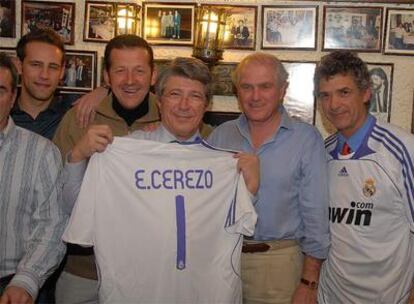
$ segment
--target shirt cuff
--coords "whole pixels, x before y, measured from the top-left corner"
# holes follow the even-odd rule
[[[13,286],[22,288],[26,290],[32,298],[34,302],[35,301],[38,295],[40,284],[40,280],[37,275],[31,272],[27,271],[21,271],[16,274],[8,285],[9,286]]]

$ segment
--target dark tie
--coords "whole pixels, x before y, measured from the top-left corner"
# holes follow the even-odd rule
[[[352,151],[350,147],[347,143],[346,141],[343,146],[341,151],[341,155],[348,155],[348,154],[352,153]]]

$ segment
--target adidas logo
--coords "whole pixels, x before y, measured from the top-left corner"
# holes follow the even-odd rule
[[[338,176],[348,176],[348,173],[346,167],[344,167],[338,172]]]

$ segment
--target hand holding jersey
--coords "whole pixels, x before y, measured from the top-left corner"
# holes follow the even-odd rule
[[[84,160],[96,152],[106,152],[94,155],[92,159],[101,159],[104,163],[121,162],[107,170],[92,160],[92,179],[85,178],[90,187],[108,188],[124,175],[118,191],[111,191],[100,197],[88,197],[88,190],[82,191],[66,234],[66,240],[86,245],[94,245],[98,258],[110,253],[110,247],[117,247],[122,250],[113,254],[123,263],[118,270],[105,272],[110,265],[105,263],[106,259],[97,259],[103,275],[100,295],[101,301],[116,302],[128,301],[161,302],[171,301],[186,302],[238,302],[241,295],[239,268],[241,246],[240,233],[252,234],[256,216],[243,180],[234,183],[239,169],[249,182],[249,190],[255,194],[258,186],[259,164],[256,156],[241,154],[236,156],[238,164],[228,161],[234,156],[218,151],[207,152],[205,147],[200,146],[175,148],[175,144],[162,145],[136,142],[129,140],[114,140],[122,144],[107,146],[113,139],[108,126],[91,126],[72,151],[72,162]],[[189,142],[196,140],[199,136],[198,130],[210,96],[207,85],[211,80],[207,67],[195,59],[175,59],[171,68],[161,75],[157,82],[158,105],[162,116],[162,125],[156,131],[131,133],[131,137],[146,139],[168,143],[172,141]],[[117,226],[126,223],[144,225],[146,233],[140,235],[144,238],[136,244],[159,244],[176,243],[177,268],[161,267],[167,273],[160,275],[155,268],[164,265],[157,260],[155,264],[149,262],[144,252],[149,245],[136,251],[133,247],[127,248],[120,246],[106,246],[93,235],[102,235],[101,217],[95,218],[93,210],[100,215],[101,204],[113,209],[111,216],[118,212],[121,217],[109,226],[115,234],[113,240],[120,239]],[[195,242],[190,245],[192,249],[193,268],[181,273],[176,270],[185,268],[185,237],[195,228]],[[169,194],[180,190],[175,196],[175,212],[170,204],[158,205],[161,193],[158,188]],[[111,273],[135,277],[124,287],[113,288],[118,280],[111,278]],[[213,267],[214,255],[220,252],[219,247],[224,251],[225,274],[220,269],[224,267]],[[175,248],[168,245],[162,251],[161,256],[170,262]],[[125,232],[122,237],[124,244],[136,243],[131,235]],[[207,255],[199,247],[206,239],[212,252]],[[146,215],[144,211],[136,212],[124,210],[137,207],[153,211]],[[166,226],[168,231],[177,230],[176,242],[161,226]],[[187,195],[192,195],[192,202],[201,202],[190,206],[183,201]],[[130,183],[130,174],[125,175],[126,170],[134,169],[135,183]],[[176,227],[171,229],[170,216],[176,213]],[[213,216],[206,210],[207,206],[224,217]],[[154,292],[146,286],[163,286],[162,290]],[[146,195],[127,198],[134,190]],[[213,289],[207,289],[208,282],[217,282]],[[145,238],[157,237],[159,241],[154,243]],[[190,162],[191,157],[199,159],[197,163]],[[127,156],[131,161],[127,164],[123,157]],[[209,225],[197,225],[207,220]],[[164,155],[159,159],[155,157],[160,153]],[[135,220],[124,219],[131,215]],[[153,247],[152,253],[160,248]],[[87,229],[83,229],[85,224],[89,223]],[[219,246],[212,246],[211,240]],[[206,164],[200,161],[205,157]],[[135,228],[126,231],[139,231]],[[203,73],[193,70],[199,68]],[[225,193],[226,197],[217,199]],[[64,187],[64,191],[73,191]],[[201,263],[196,263],[197,259],[201,259]],[[101,203],[93,204],[98,199]],[[187,193],[181,196],[180,191]],[[140,272],[139,278],[134,276]],[[89,224],[97,223],[96,227]],[[186,225],[189,232],[185,233]],[[143,159],[137,157],[146,155]],[[150,195],[150,199],[144,197]]]
[[[112,143],[113,139],[112,129],[107,125],[91,125],[87,130],[84,135],[75,145],[72,150],[70,157],[70,162],[79,162],[87,159],[92,156],[96,152],[103,152],[106,148],[108,144]]]

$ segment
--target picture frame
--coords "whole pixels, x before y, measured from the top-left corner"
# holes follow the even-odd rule
[[[235,62],[222,62],[215,65],[211,68],[211,72],[213,81],[212,86],[213,95],[227,96],[231,96],[235,95],[235,91],[232,80],[232,75],[238,63]]]
[[[412,120],[411,133],[414,134],[414,107],[412,110]],[[413,106],[414,104],[414,91],[413,93]]]
[[[264,5],[262,8],[262,40],[261,49],[285,49],[308,50],[316,50],[317,42],[318,8],[317,6],[305,5],[295,5],[273,6]]]
[[[257,6],[243,6],[221,5],[209,5],[208,6],[218,7],[224,10],[226,14],[226,24],[224,36],[223,49],[237,49],[254,50],[256,45],[257,19]]]
[[[0,47],[0,52],[5,53],[10,57],[19,75],[21,74],[21,67],[19,58],[17,57],[16,48],[10,47]],[[19,85],[20,83],[20,76],[19,78]]]
[[[371,82],[371,90],[372,94],[371,96],[369,112],[374,116],[380,121],[385,122],[390,122],[391,113],[392,97],[393,77],[394,63],[366,63],[370,74]]]
[[[287,89],[283,104],[290,117],[295,118],[310,124],[315,124],[315,116],[316,110],[314,92],[313,78],[316,67],[316,62],[308,61],[282,61],[283,64],[289,75],[288,79],[289,85]]]
[[[128,33],[137,34],[140,28],[140,20],[139,15],[141,6],[135,3],[125,3],[94,1],[87,1],[85,3],[85,17],[83,37],[83,41],[100,42],[106,43],[117,35],[123,34],[127,34],[126,31],[122,31],[122,27],[118,24],[125,23],[130,23],[136,30],[128,32]]]
[[[16,3],[15,1],[5,0],[0,0],[0,37],[3,38],[16,38]]]
[[[92,91],[96,87],[97,65],[97,51],[85,51],[67,50],[66,53],[66,60],[65,73],[63,78],[60,83],[58,88],[62,91],[74,91],[72,92],[87,91],[85,92]]]
[[[22,0],[21,27],[21,34],[22,36],[31,31],[41,28],[50,28],[60,35],[65,44],[73,45],[75,32],[74,24],[75,16],[75,3],[63,2],[52,2],[34,1]]]
[[[338,6],[324,6],[324,15],[323,42],[322,51],[328,51],[342,49],[359,51],[360,52],[381,52],[383,15],[383,7]]]
[[[405,55],[414,55],[414,9],[402,9],[387,8],[386,15],[386,26],[384,42],[384,54]]]
[[[85,1],[85,20],[84,25],[83,40],[86,41],[101,42],[105,43],[111,40],[115,35],[115,9],[114,4],[109,2],[89,1]]]
[[[195,23],[195,9],[196,5],[193,3],[188,3],[184,4],[180,3],[159,3],[143,2],[143,16],[142,20],[143,38],[149,43],[155,45],[166,45],[189,46],[193,45],[194,41]]]

